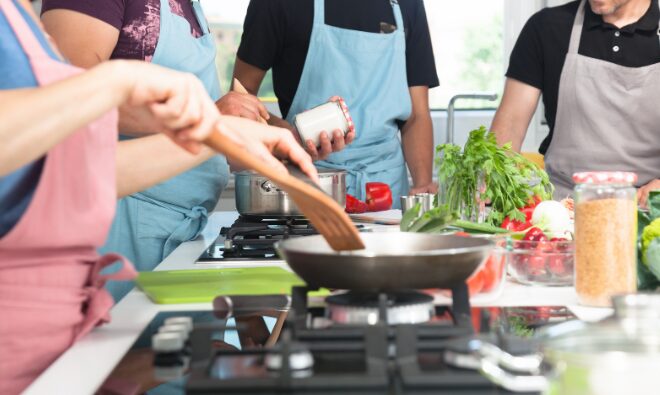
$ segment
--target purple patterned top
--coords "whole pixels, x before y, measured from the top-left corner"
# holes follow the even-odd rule
[[[159,36],[160,26],[160,0],[43,0],[42,13],[54,9],[66,9],[82,13],[100,20],[109,24],[116,28],[120,33],[117,44],[111,56],[114,59],[130,59],[150,61],[154,55]],[[194,12],[191,0],[168,0],[173,13],[186,19],[191,24],[191,34],[195,37],[199,37],[203,34]]]

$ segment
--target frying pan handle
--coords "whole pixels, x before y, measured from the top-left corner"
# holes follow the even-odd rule
[[[281,311],[290,309],[291,298],[287,295],[260,295],[256,296],[244,295],[237,295],[235,296],[219,296],[214,299],[213,305],[214,315],[221,319],[229,318],[237,314],[253,313],[277,310]]]

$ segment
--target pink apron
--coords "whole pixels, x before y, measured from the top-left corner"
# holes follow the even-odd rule
[[[117,141],[117,114],[114,110],[73,134],[48,152],[40,179],[32,201],[24,215],[9,234],[0,240],[0,394],[15,394],[24,389],[71,345],[98,325],[108,321],[113,298],[102,288],[108,279],[129,280],[136,274],[131,265],[118,255],[99,256],[95,250],[104,243],[114,214],[116,201],[115,152]],[[78,69],[49,57],[11,0],[0,0],[0,5],[28,57],[39,85],[44,86],[80,73]],[[100,271],[111,263],[122,260],[122,268],[111,275],[101,275]]]

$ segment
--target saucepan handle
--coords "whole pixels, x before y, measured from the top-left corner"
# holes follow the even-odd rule
[[[226,296],[219,296],[215,298],[213,303],[214,315],[219,318],[224,319],[240,314],[247,314],[260,312],[289,310],[291,300],[289,295],[239,295],[233,296],[230,295]]]
[[[549,381],[545,376],[539,375],[529,375],[519,376],[511,373],[505,370],[495,361],[487,357],[481,359],[481,366],[480,370],[482,374],[494,383],[507,390],[514,392],[545,392],[549,386]]]

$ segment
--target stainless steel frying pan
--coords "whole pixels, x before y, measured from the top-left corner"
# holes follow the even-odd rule
[[[300,276],[309,286],[364,291],[385,291],[405,289],[452,288],[464,282],[485,260],[494,246],[493,242],[487,239],[462,237],[450,235],[392,232],[362,233],[362,238],[366,246],[366,250],[336,252],[330,247],[322,236],[313,236],[290,239],[279,242],[276,246],[278,252],[296,274]]]

